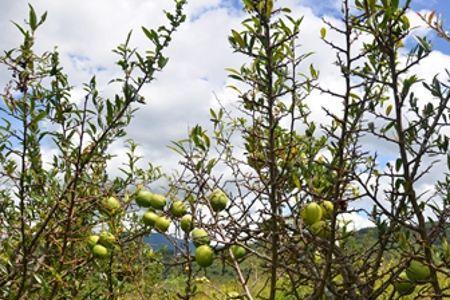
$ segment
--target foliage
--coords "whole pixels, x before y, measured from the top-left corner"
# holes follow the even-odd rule
[[[190,131],[188,139],[174,142],[172,148],[182,156],[183,171],[174,178],[173,188],[186,199],[197,226],[207,229],[223,262],[233,267],[242,288],[242,295],[249,299],[263,298],[276,299],[278,294],[295,299],[371,299],[400,297],[392,287],[400,280],[399,275],[416,259],[432,272],[426,283],[415,283],[418,297],[438,299],[447,297],[450,288],[444,278],[449,276],[448,263],[445,259],[449,212],[449,185],[448,172],[437,182],[432,193],[421,193],[420,180],[430,175],[439,162],[450,162],[447,137],[450,93],[448,84],[442,77],[420,78],[412,70],[430,54],[432,47],[425,37],[416,36],[416,42],[409,47],[412,29],[407,14],[411,1],[342,1],[342,23],[326,22],[319,35],[337,56],[336,63],[343,79],[343,91],[330,90],[319,82],[320,70],[307,63],[310,53],[302,53],[297,41],[301,31],[302,18],[296,20],[280,1],[259,1],[245,0],[244,5],[247,17],[243,22],[241,31],[232,30],[229,41],[235,51],[247,57],[247,63],[236,69],[229,69],[230,76],[237,84],[230,86],[240,97],[239,112],[229,111],[226,107],[210,112],[214,131],[210,134],[198,125]],[[227,250],[235,244],[245,247],[265,272],[265,282],[254,288],[248,280],[250,274],[242,271],[239,262]],[[359,246],[344,219],[350,213],[363,213],[377,226],[371,237]],[[318,91],[335,101],[334,110],[324,110],[329,120],[317,125],[313,120],[307,104],[310,96]],[[216,213],[210,205],[209,193],[217,189],[226,190],[232,204],[223,212]],[[394,155],[386,165],[381,165],[377,152],[363,143],[371,138],[394,150]],[[370,202],[372,207],[366,210],[353,208],[358,201]],[[419,99],[416,92],[420,84],[427,93],[427,99]],[[191,280],[187,277],[185,300],[196,293],[189,288]],[[322,216],[317,207],[326,205],[329,211]],[[331,30],[340,40],[332,40],[327,37]],[[184,251],[186,264],[190,265],[189,253]],[[316,205],[306,213],[306,204]],[[242,159],[240,147],[246,149]],[[299,69],[310,71],[302,74]]]
[[[117,63],[123,72],[122,76],[111,81],[120,86],[120,91],[112,99],[101,97],[95,77],[84,85],[84,99],[79,102],[70,95],[73,89],[59,62],[59,55],[56,50],[38,54],[33,50],[38,30],[47,18],[46,13],[39,17],[32,6],[29,7],[29,18],[25,25],[15,24],[22,36],[24,42],[18,47],[4,52],[0,60],[11,72],[11,79],[2,95],[0,137],[0,206],[2,262],[0,266],[0,297],[7,299],[86,298],[116,298],[123,291],[123,283],[132,280],[136,275],[146,271],[151,264],[141,263],[147,251],[138,240],[148,230],[137,224],[130,197],[136,185],[146,185],[162,177],[161,171],[151,165],[145,170],[135,166],[140,157],[135,156],[136,144],[129,140],[129,162],[121,169],[123,176],[116,178],[110,177],[106,170],[107,163],[111,158],[107,150],[113,142],[125,136],[125,128],[130,123],[138,104],[145,101],[140,93],[143,86],[153,81],[157,73],[163,69],[168,60],[164,54],[174,32],[185,19],[183,12],[184,0],[175,1],[175,13],[165,12],[170,25],[153,30],[142,28],[151,43],[145,54],[130,46],[131,31],[124,43],[113,50],[119,57]],[[102,261],[93,258],[85,241],[88,236],[105,229],[112,236],[113,243],[108,250],[110,256]],[[118,208],[112,210],[103,202],[112,195],[120,200]],[[48,149],[55,149],[55,154],[49,156]]]
[[[129,161],[118,178],[110,178],[105,169],[109,157],[107,150],[111,143],[125,136],[125,128],[131,122],[136,104],[145,102],[140,91],[169,61],[163,54],[174,32],[185,19],[182,11],[185,1],[177,0],[174,14],[165,13],[171,25],[153,30],[142,28],[154,48],[143,54],[130,46],[131,33],[115,51],[124,76],[111,80],[122,88],[113,100],[101,98],[94,77],[85,87],[86,97],[80,104],[71,101],[68,79],[59,65],[57,51],[36,55],[32,48],[36,31],[46,16],[38,18],[31,6],[27,28],[17,25],[25,40],[20,47],[6,52],[0,59],[12,71],[12,79],[3,96],[0,154],[2,261],[0,265],[0,292],[6,298],[85,298],[220,299],[440,299],[450,297],[450,248],[448,241],[450,210],[450,160],[448,132],[450,113],[450,72],[425,79],[414,73],[414,67],[425,62],[433,49],[426,37],[414,35],[407,15],[411,1],[383,0],[342,0],[341,22],[327,21],[318,34],[336,58],[335,63],[343,80],[341,90],[330,90],[320,79],[321,73],[309,60],[313,53],[304,53],[299,43],[303,19],[294,17],[289,8],[274,0],[243,0],[245,16],[240,28],[231,32],[229,41],[233,50],[247,59],[244,65],[227,70],[234,83],[229,87],[240,97],[237,111],[223,106],[211,111],[211,131],[195,125],[184,140],[172,142],[170,148],[180,155],[181,169],[166,178],[168,183],[162,195],[150,190],[150,184],[164,176],[158,167],[137,168],[136,143],[129,141]],[[173,253],[154,252],[142,242],[154,227],[172,243]],[[334,109],[324,108],[324,119],[319,123],[313,120],[309,100],[319,94],[328,98]],[[364,213],[376,226],[365,232],[356,232],[349,227],[348,215]],[[94,259],[84,239],[105,230],[95,242],[107,247],[107,259]],[[366,147],[369,139],[393,149],[386,164],[375,150]],[[440,20],[433,14],[423,17],[442,38],[448,38]],[[44,150],[50,147],[59,149],[49,167],[45,165]],[[424,193],[421,185],[423,178],[434,179],[435,187]],[[149,210],[141,220],[135,203]],[[438,165],[446,171],[439,179],[433,177]],[[362,200],[370,204],[364,209],[355,209]],[[175,231],[165,231],[171,222],[176,225]],[[400,290],[401,283],[415,288]],[[209,267],[212,249],[215,263]]]

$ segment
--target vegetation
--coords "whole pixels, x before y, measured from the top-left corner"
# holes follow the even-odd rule
[[[303,18],[296,19],[280,0],[242,0],[246,17],[239,30],[231,31],[229,42],[235,52],[247,58],[244,65],[228,69],[234,84],[229,87],[239,95],[238,110],[230,110],[225,107],[210,111],[212,131],[196,125],[183,140],[172,142],[170,148],[180,155],[180,169],[171,175],[150,164],[147,169],[137,168],[136,142],[127,140],[129,160],[119,176],[113,178],[105,171],[110,143],[126,138],[125,132],[140,104],[146,104],[141,92],[169,62],[164,53],[177,29],[184,21],[185,0],[174,0],[174,11],[165,13],[169,24],[155,29],[141,28],[152,46],[143,52],[131,46],[131,32],[115,50],[123,76],[110,80],[121,90],[111,99],[101,96],[94,77],[84,85],[85,97],[79,104],[71,98],[71,85],[60,64],[57,51],[36,54],[33,49],[39,27],[45,22],[46,13],[39,17],[31,5],[26,25],[15,24],[24,40],[20,47],[5,51],[0,60],[11,71],[11,80],[2,95],[0,134],[0,298],[9,299],[383,299],[450,299],[450,248],[448,241],[450,214],[450,158],[448,132],[450,119],[450,72],[431,78],[421,78],[412,71],[430,55],[432,46],[426,37],[417,36],[413,43],[410,38],[412,29],[407,14],[411,1],[385,0],[342,0],[341,22],[326,22],[318,34],[334,55],[344,83],[340,90],[331,90],[319,82],[320,72],[308,60],[313,53],[304,53],[299,45]],[[335,102],[335,111],[324,109],[328,120],[320,124],[313,120],[307,101],[316,93],[323,93]],[[349,213],[364,213],[374,223],[375,228],[354,232],[346,218]],[[367,148],[366,139],[373,139],[394,149],[389,162],[382,164],[375,151]],[[437,178],[431,195],[420,190],[420,181],[430,176],[439,164],[447,166],[441,178]],[[153,249],[145,241],[152,231],[166,236],[172,249]],[[443,39],[450,39],[435,13],[421,16]],[[49,167],[43,163],[43,152],[50,147],[58,151]],[[164,190],[154,190],[152,184],[158,180],[164,183]],[[357,201],[367,201],[371,207],[355,209]],[[427,92],[425,98],[416,94],[418,87]]]

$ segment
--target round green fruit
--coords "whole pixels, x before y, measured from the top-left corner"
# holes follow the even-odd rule
[[[98,243],[99,244],[106,247],[111,247],[115,244],[116,240],[115,236],[109,232],[104,231],[100,234],[99,238]]]
[[[197,248],[195,252],[195,259],[198,265],[205,268],[211,266],[213,262],[214,258],[214,253],[212,249],[212,248],[207,245],[202,245]]]
[[[166,232],[170,226],[171,222],[170,219],[166,218],[167,217],[159,216],[155,221],[155,226],[158,230],[162,232]]]
[[[151,205],[151,203],[152,193],[146,190],[139,190],[135,197],[135,200],[138,206],[143,207],[150,207]]]
[[[181,229],[185,232],[190,232],[193,228],[193,220],[192,215],[185,215],[181,218],[180,223],[180,225]]]
[[[108,256],[108,252],[107,248],[101,245],[95,245],[92,249],[92,251],[93,255],[97,258],[106,258]]]
[[[417,282],[426,281],[431,275],[429,267],[425,265],[419,261],[415,260],[412,260],[408,268],[406,270],[406,274],[408,278],[412,281],[419,281]]]
[[[402,296],[411,294],[415,289],[415,284],[408,279],[406,272],[402,272],[399,276],[398,280],[394,283],[394,287],[397,292]]]
[[[240,259],[244,257],[246,254],[246,249],[241,246],[237,245],[233,245],[232,247],[231,245],[231,250],[233,254],[233,255],[236,259]]]
[[[334,206],[332,202],[330,201],[324,200],[321,205],[323,216],[324,217],[328,219],[331,219],[332,216],[334,211]]]
[[[92,248],[98,243],[100,237],[97,235],[92,235],[87,238],[87,242],[89,247]]]
[[[314,224],[322,219],[322,213],[323,215],[322,209],[319,204],[318,204],[314,202],[310,203],[302,210],[301,215],[305,224],[310,225]]]
[[[156,221],[159,217],[157,214],[152,211],[148,210],[150,211],[145,212],[142,218],[143,223],[148,226],[154,226],[156,222]]]
[[[204,229],[198,228],[196,228],[192,230],[191,234],[193,242],[196,247],[203,245],[209,245],[210,241],[210,239],[208,234]]]
[[[225,209],[229,201],[228,197],[227,196],[222,190],[218,189],[216,189],[210,194],[209,199],[212,208],[215,212],[219,212]]]
[[[178,200],[173,202],[170,210],[172,215],[177,218],[184,216],[186,213],[186,208],[183,202]]]
[[[151,206],[152,207],[158,210],[162,210],[165,206],[166,204],[166,200],[164,196],[159,194],[152,194],[150,198],[150,202]]]
[[[325,238],[329,237],[330,232],[328,226],[328,224],[324,221],[318,221],[310,226],[309,229],[312,234],[318,237],[322,238],[326,239]]]
[[[102,203],[104,209],[111,213],[113,213],[119,210],[121,206],[119,201],[114,197],[109,197],[105,199],[104,199]]]

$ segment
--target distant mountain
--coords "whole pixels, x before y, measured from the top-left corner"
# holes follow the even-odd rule
[[[155,250],[160,250],[164,249],[169,252],[174,252],[175,248],[174,244],[181,248],[184,248],[184,240],[172,238],[171,237],[172,241],[168,239],[165,235],[158,233],[153,233],[148,236],[144,237],[144,241],[148,244]],[[194,245],[190,242],[190,249],[194,249]]]
[[[178,245],[179,247],[184,248],[184,241],[180,239],[176,239],[172,238],[174,242],[169,241],[165,235],[158,233],[153,233],[145,238],[144,236],[144,241],[151,246],[155,250],[160,250],[164,249],[169,252],[174,252],[175,248],[173,242]],[[369,228],[364,228],[357,231],[355,237],[357,241],[362,241],[374,243],[377,238],[377,229],[373,227]],[[195,248],[192,242],[190,242],[190,248],[192,252]],[[450,229],[447,232],[448,239],[450,240]]]

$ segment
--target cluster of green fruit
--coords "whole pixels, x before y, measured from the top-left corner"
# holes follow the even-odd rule
[[[111,233],[106,231],[102,231],[99,235],[92,235],[87,238],[87,242],[88,246],[92,253],[94,257],[99,258],[105,258],[109,256],[110,249],[116,245],[116,237]],[[115,197],[112,196],[104,198],[101,202],[101,211],[105,213],[110,216],[115,215],[121,211],[121,205],[119,201]]]
[[[301,216],[305,225],[306,224],[309,230],[312,234],[321,238],[325,238],[329,237],[330,232],[329,223],[324,219],[330,219],[333,213],[334,207],[333,203],[330,201],[324,201],[319,204],[315,202],[312,202],[306,205],[301,212]]]
[[[201,228],[195,228],[192,215],[188,214],[185,204],[182,201],[176,200],[172,202],[169,212],[172,217],[179,219],[180,228],[187,234],[189,234],[196,248],[195,255],[195,260],[199,266],[206,268],[213,264],[214,258],[214,251],[210,245],[211,240],[207,231]],[[135,198],[137,204],[148,209],[143,215],[142,220],[145,225],[153,227],[153,226],[161,232],[166,232],[171,224],[170,219],[155,212],[162,211],[167,203],[165,197],[161,195],[155,194],[145,190],[139,190]],[[229,200],[226,194],[221,189],[216,189],[208,197],[209,203],[213,211],[218,213],[227,207]],[[245,254],[245,249],[241,247],[239,248],[234,247],[235,256],[242,258]]]
[[[163,215],[156,213],[156,211],[162,211],[167,203],[166,198],[162,195],[152,193],[146,190],[140,190],[136,195],[135,200],[139,207],[149,208],[143,215],[142,221],[146,226],[154,227],[161,232],[166,232],[169,228],[171,224],[171,220],[167,217]],[[171,208],[172,215],[176,216],[185,214],[186,209],[181,201],[175,201]]]
[[[116,239],[114,235],[111,233],[106,231],[102,231],[99,235],[92,235],[88,237],[87,242],[88,245],[94,257],[99,258],[105,258],[109,256],[109,250],[113,247],[114,247],[116,243]]]
[[[399,276],[398,280],[394,284],[395,289],[398,293],[403,296],[413,293],[417,284],[426,283],[429,278],[431,274],[430,268],[421,262],[417,260],[412,260],[409,265],[405,272],[402,272]]]
[[[187,233],[190,233],[191,238],[193,242],[196,247],[195,256],[195,260],[197,264],[201,267],[205,268],[211,266],[214,260],[214,250],[210,246],[210,238],[206,230],[199,228],[194,228],[194,225],[192,221],[192,216],[189,216],[189,218],[181,220],[180,228]],[[229,200],[226,194],[220,189],[216,189],[209,195],[208,199],[210,204],[213,211],[217,213],[225,209],[228,204]]]

